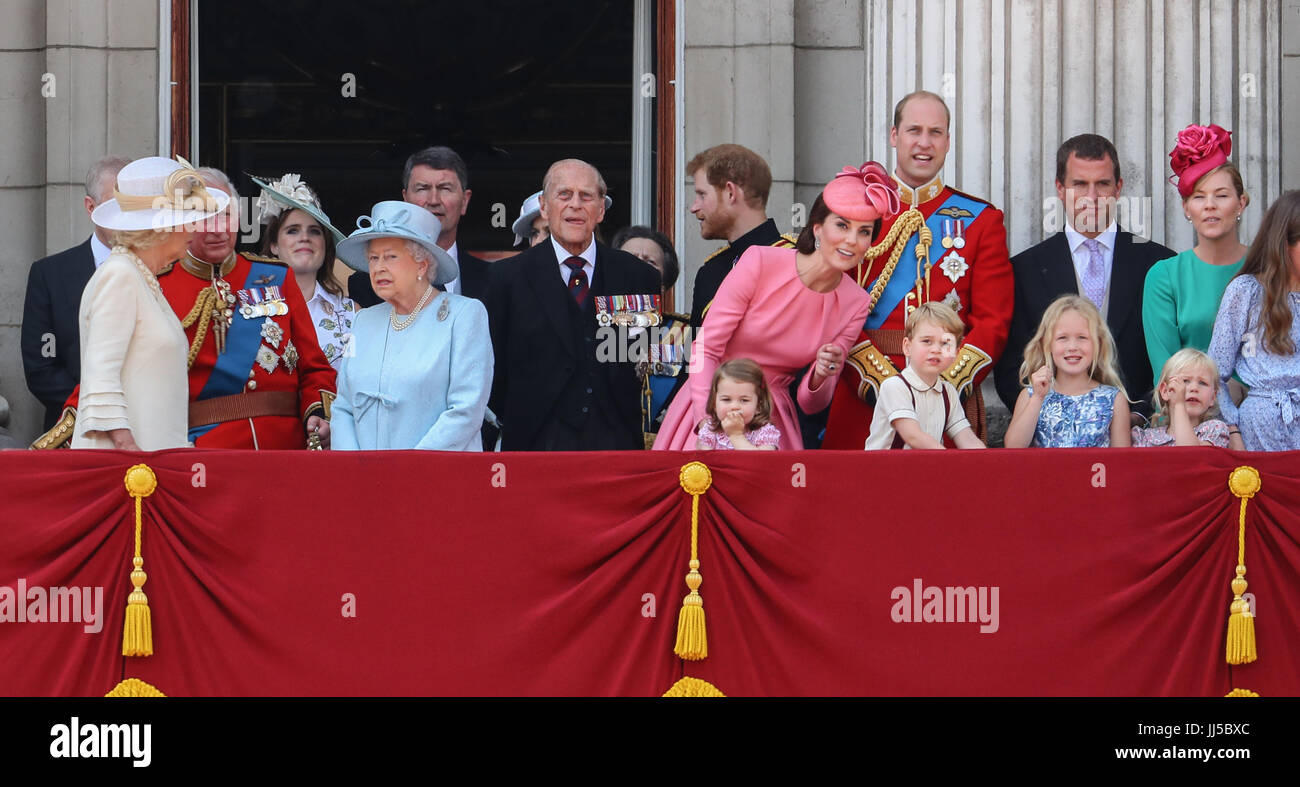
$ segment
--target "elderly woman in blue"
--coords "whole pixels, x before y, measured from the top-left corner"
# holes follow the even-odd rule
[[[359,218],[358,229],[338,246],[338,257],[355,270],[368,272],[375,293],[385,302],[358,312],[353,323],[353,341],[338,371],[338,396],[331,408],[332,447],[336,450],[409,449],[481,451],[480,433],[492,380],[494,364],[486,310],[480,301],[436,289],[459,276],[457,261],[435,244],[441,228],[434,214],[405,202],[387,201],[374,205],[371,216]]]

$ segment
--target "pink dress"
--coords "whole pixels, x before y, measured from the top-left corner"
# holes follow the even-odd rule
[[[762,366],[773,401],[772,422],[780,432],[779,450],[803,448],[797,414],[788,390],[797,372],[814,361],[819,347],[832,342],[847,352],[858,336],[869,313],[869,296],[849,275],[843,275],[840,284],[832,292],[820,293],[806,287],[797,274],[795,249],[751,245],[723,281],[691,348],[691,364],[688,384],[671,403],[653,447],[659,450],[686,450],[696,448],[695,428],[702,418],[715,370],[725,360],[747,356]],[[811,373],[805,376],[798,389],[798,402],[806,412],[818,412],[829,406],[843,364],[815,390],[809,388]]]
[[[699,427],[697,438],[699,444],[705,445],[714,450],[736,450],[730,438],[725,432],[712,429],[707,418]],[[752,445],[756,447],[770,446],[779,447],[780,441],[780,434],[776,427],[769,423],[755,430],[748,430],[744,432],[745,439]]]

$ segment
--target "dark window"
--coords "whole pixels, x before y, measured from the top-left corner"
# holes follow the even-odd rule
[[[257,196],[245,173],[271,178],[296,171],[317,191],[334,224],[347,235],[375,201],[401,198],[401,170],[408,154],[436,143],[452,147],[466,160],[473,195],[457,241],[466,250],[506,250],[514,241],[509,229],[524,198],[538,189],[547,165],[560,158],[581,157],[601,169],[615,203],[601,226],[606,238],[629,221],[630,195],[633,13],[631,0],[431,2],[427,0],[314,0],[244,0],[198,3],[199,163],[229,172],[244,196]],[[506,227],[493,227],[494,204],[504,205]],[[345,97],[346,75],[355,77],[355,97]]]

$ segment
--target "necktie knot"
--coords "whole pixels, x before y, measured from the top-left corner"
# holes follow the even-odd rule
[[[1101,246],[1098,240],[1092,238],[1085,239],[1084,244],[1091,253],[1095,254],[1101,252]]]
[[[569,268],[571,272],[569,278],[568,289],[580,306],[584,304],[589,288],[589,284],[585,268],[586,261],[582,257],[572,256],[565,261],[564,265]]]

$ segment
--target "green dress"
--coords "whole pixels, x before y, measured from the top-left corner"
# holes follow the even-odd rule
[[[1148,354],[1153,370],[1153,379],[1158,381],[1165,363],[1174,353],[1183,348],[1192,348],[1205,351],[1209,346],[1220,301],[1228,283],[1240,272],[1244,259],[1230,265],[1213,265],[1200,260],[1191,248],[1173,257],[1158,261],[1147,273],[1143,298],[1142,317]]]

